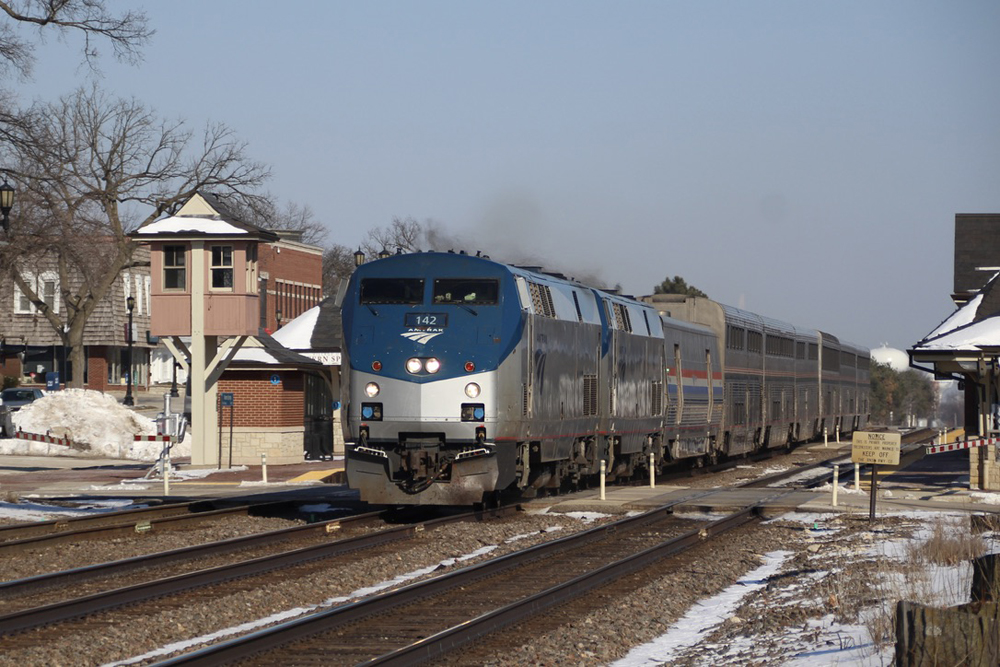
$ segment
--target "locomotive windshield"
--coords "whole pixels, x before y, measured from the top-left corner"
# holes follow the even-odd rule
[[[413,278],[366,278],[361,281],[360,304],[419,304],[423,303],[424,280]]]
[[[440,304],[483,305],[493,305],[498,303],[499,283],[498,279],[460,279],[448,278],[446,279],[435,279],[433,287],[433,303]]]

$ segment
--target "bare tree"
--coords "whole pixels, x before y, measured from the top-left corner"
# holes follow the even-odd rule
[[[335,295],[341,282],[349,279],[355,268],[354,252],[346,246],[339,244],[334,244],[325,251],[323,258],[323,290],[325,295],[330,296]]]
[[[369,259],[375,257],[378,253],[383,251],[394,252],[398,251],[407,252],[419,252],[421,242],[425,237],[423,228],[420,223],[411,217],[404,218],[394,217],[391,224],[385,228],[377,228],[369,230],[366,241],[361,244],[361,249]]]
[[[250,206],[264,206],[263,197],[254,193],[270,175],[267,167],[246,157],[246,146],[226,125],[208,125],[198,137],[181,121],[165,121],[135,99],[114,99],[95,88],[81,89],[55,103],[37,103],[19,115],[23,122],[0,127],[11,135],[17,166],[9,171],[19,183],[19,204],[5,240],[9,243],[3,262],[17,286],[57,333],[64,346],[69,347],[73,368],[84,368],[83,335],[89,318],[123,271],[137,265],[134,255],[137,246],[127,235],[142,224],[174,211],[199,190],[226,192]],[[59,313],[49,306],[28,277],[38,261],[57,264],[61,306]],[[75,373],[72,385],[82,386],[83,373]]]
[[[288,202],[282,207],[277,206],[273,197],[268,195],[256,199],[248,204],[240,197],[223,197],[227,206],[241,219],[262,228],[279,232],[285,230],[300,232],[302,242],[313,245],[324,246],[330,231],[315,217],[311,207],[293,202]]]
[[[12,70],[24,79],[30,77],[34,62],[34,53],[38,39],[43,39],[44,29],[54,29],[63,40],[71,34],[80,35],[84,41],[82,52],[84,60],[93,67],[98,55],[96,42],[104,41],[110,43],[118,60],[136,64],[141,58],[141,49],[154,33],[148,26],[145,12],[129,11],[115,14],[109,11],[104,0],[0,0],[0,66],[0,70],[6,73]],[[31,26],[38,27],[38,38],[24,37],[24,29]]]

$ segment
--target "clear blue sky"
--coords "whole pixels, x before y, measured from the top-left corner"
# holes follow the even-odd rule
[[[274,177],[268,189],[281,199],[309,205],[339,243],[356,247],[370,228],[388,225],[394,216],[433,221],[467,248],[500,257],[531,256],[574,276],[594,275],[633,294],[646,294],[665,277],[679,274],[717,300],[875,348],[885,342],[905,350],[951,313],[954,213],[1000,211],[1000,2],[978,1],[591,2],[584,0],[513,2],[265,2],[245,0],[113,1],[109,5],[144,8],[157,32],[139,68],[103,61],[103,87],[116,94],[136,96],[168,117],[226,122],[250,143],[250,155],[271,165]],[[72,89],[84,76],[74,44],[51,39],[39,48],[35,82],[20,86],[25,97],[53,98]]]

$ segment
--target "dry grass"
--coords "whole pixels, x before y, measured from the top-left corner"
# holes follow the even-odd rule
[[[896,603],[901,600],[941,607],[950,604],[942,600],[960,601],[968,598],[970,590],[957,590],[961,577],[941,579],[940,568],[959,566],[985,554],[988,549],[983,538],[971,532],[968,522],[951,517],[943,517],[935,522],[927,539],[912,540],[906,545],[902,561],[884,557],[878,564],[878,571],[870,584],[875,595],[874,608],[861,616],[872,640],[880,649],[895,642],[896,616]]]
[[[981,536],[971,532],[968,525],[964,526],[955,522],[936,521],[934,525],[931,537],[922,543],[910,545],[908,549],[908,561],[920,564],[929,564],[951,566],[970,561],[987,553],[987,546]]]

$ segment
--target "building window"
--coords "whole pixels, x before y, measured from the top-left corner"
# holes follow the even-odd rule
[[[186,246],[172,246],[168,245],[164,247],[164,290],[186,290]]]
[[[23,278],[32,288],[41,301],[45,303],[52,312],[58,313],[60,308],[58,290],[58,276],[52,272],[47,272],[37,276],[32,274],[23,274]],[[32,303],[28,295],[22,292],[15,283],[14,288],[14,313],[19,314],[34,314],[41,311]]]
[[[234,284],[233,277],[233,246],[211,246],[211,287],[214,289],[232,289]]]

